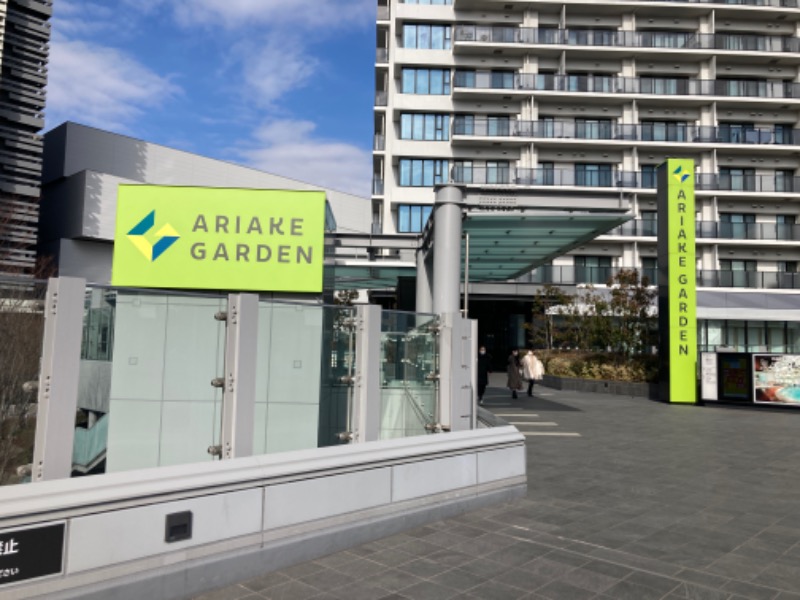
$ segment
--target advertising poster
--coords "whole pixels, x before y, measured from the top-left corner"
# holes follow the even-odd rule
[[[727,354],[719,353],[718,357],[719,363],[718,375],[719,387],[719,400],[730,401],[750,401],[752,396],[752,389],[750,381],[752,369],[748,355],[743,353],[735,353]]]
[[[754,354],[753,359],[753,381],[755,402],[761,404],[800,406],[800,355],[790,355]]]

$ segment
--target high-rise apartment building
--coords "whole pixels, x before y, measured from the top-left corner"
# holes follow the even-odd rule
[[[40,184],[43,142],[39,133],[44,125],[45,92],[50,33],[49,19],[52,13],[52,2],[48,0],[0,0],[0,256],[0,272],[30,273],[35,265],[39,210]]]
[[[699,289],[800,290],[800,11],[797,0],[692,0],[686,1],[570,0],[379,0],[377,22],[373,229],[387,233],[420,231],[434,198],[433,184],[448,182],[501,190],[515,189],[580,198],[620,195],[630,200],[636,219],[523,277],[523,281],[560,284],[603,283],[616,269],[635,268],[654,279],[656,264],[656,167],[669,156],[695,159],[697,199],[697,268]]]

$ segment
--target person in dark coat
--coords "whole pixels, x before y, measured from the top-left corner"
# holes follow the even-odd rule
[[[522,389],[521,364],[518,354],[518,350],[516,348],[511,351],[508,359],[507,372],[507,387],[511,390],[513,399],[517,399],[517,390]]]
[[[478,403],[483,404],[483,398],[488,382],[491,364],[491,357],[487,352],[485,346],[480,346],[477,361],[477,385]]]

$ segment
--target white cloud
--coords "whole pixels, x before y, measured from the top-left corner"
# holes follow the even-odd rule
[[[332,140],[314,138],[315,124],[304,120],[270,121],[262,126],[254,133],[253,139],[245,149],[236,152],[249,165],[262,170],[331,189],[369,198],[371,183],[371,154],[353,145]]]
[[[244,43],[238,46],[236,51],[243,67],[244,79],[247,88],[246,93],[249,99],[259,106],[270,106],[282,96],[292,90],[302,87],[313,75],[320,62],[308,54],[302,44],[295,40],[273,37],[260,46],[252,43]]]
[[[231,28],[247,25],[269,26],[273,27],[290,25],[295,28],[322,27],[327,29],[356,24],[367,24],[373,22],[376,4],[374,0],[227,0],[223,3],[219,0],[172,0],[176,18],[184,25],[222,25]]]
[[[180,92],[180,88],[167,79],[155,73],[128,55],[118,50],[82,41],[70,41],[56,36],[51,45],[46,119],[49,128],[66,119],[78,119],[83,123],[101,128],[122,131],[147,109],[159,105]]]

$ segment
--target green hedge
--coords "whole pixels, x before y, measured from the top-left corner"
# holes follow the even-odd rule
[[[545,373],[554,376],[613,381],[640,382],[656,382],[658,378],[658,356],[639,356],[630,358],[601,353],[559,352],[546,352],[538,351],[537,356],[545,363]]]

